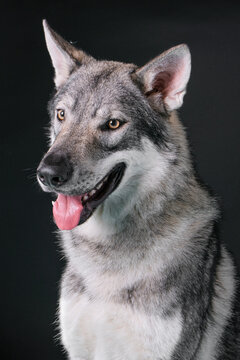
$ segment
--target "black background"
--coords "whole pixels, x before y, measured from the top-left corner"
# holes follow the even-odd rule
[[[58,247],[51,215],[51,197],[40,190],[34,176],[36,167],[47,147],[44,134],[48,121],[46,106],[53,87],[51,62],[45,46],[41,22],[42,18],[47,18],[52,27],[65,37],[97,58],[133,62],[141,65],[170,47],[183,42],[189,44],[192,54],[192,74],[184,104],[180,116],[187,130],[198,171],[204,181],[218,197],[223,212],[220,235],[240,264],[239,210],[240,196],[239,139],[240,123],[238,106],[240,89],[239,82],[240,47],[240,9],[236,2],[174,2],[158,1],[158,5],[150,1],[143,4],[127,2],[112,3],[71,1],[63,2],[57,1],[36,3],[32,2],[19,4],[7,3],[0,8],[1,43],[1,126],[1,206],[1,298],[3,302],[1,309],[1,359],[65,359],[58,342],[55,322],[58,293],[58,285],[64,261]]]

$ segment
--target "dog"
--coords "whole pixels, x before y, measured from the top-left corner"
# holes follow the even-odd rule
[[[99,61],[72,45],[55,32],[44,19],[43,24],[47,46],[55,72],[56,91],[49,103],[50,120],[50,148],[41,161],[37,171],[37,178],[43,190],[57,194],[57,199],[53,204],[53,218],[60,232],[67,265],[62,278],[59,305],[59,325],[62,343],[70,360],[233,360],[240,359],[239,285],[237,271],[231,256],[216,235],[216,224],[219,218],[218,203],[196,176],[183,126],[178,118],[176,110],[182,105],[191,69],[191,56],[187,45],[182,44],[172,48],[141,67],[114,61]]]

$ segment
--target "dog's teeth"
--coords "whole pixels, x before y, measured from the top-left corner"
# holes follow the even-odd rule
[[[53,201],[52,201],[52,202],[53,207],[55,202]]]
[[[83,196],[83,200],[86,201],[87,201],[87,200],[89,197],[89,195],[87,194]]]
[[[96,193],[96,190],[91,190],[93,191],[90,191],[89,195],[92,196]]]
[[[108,176],[106,176],[103,181],[104,182],[106,182],[108,178]]]
[[[97,185],[97,189],[100,189],[102,187],[103,183],[102,181],[101,183]]]

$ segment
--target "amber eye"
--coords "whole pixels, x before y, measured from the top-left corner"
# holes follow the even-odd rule
[[[116,119],[113,119],[109,120],[107,124],[109,129],[113,129],[111,130],[117,129],[120,125],[120,121]]]
[[[59,121],[63,121],[65,117],[65,113],[64,110],[60,109],[58,109],[57,112],[57,117]]]

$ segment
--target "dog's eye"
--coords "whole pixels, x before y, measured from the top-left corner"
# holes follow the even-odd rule
[[[120,120],[112,118],[113,119],[110,119],[106,122],[100,126],[100,129],[103,131],[112,131],[117,129],[124,125],[127,122],[124,120]]]
[[[119,128],[119,127],[121,124],[119,120],[115,119],[110,119],[107,123],[108,128],[112,130],[114,130],[118,128]]]
[[[65,114],[64,110],[60,109],[57,109],[57,117],[59,121],[63,121],[65,117]]]

